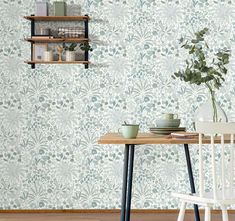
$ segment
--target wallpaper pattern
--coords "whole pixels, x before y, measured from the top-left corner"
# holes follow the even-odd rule
[[[182,36],[191,37],[194,32],[208,26],[211,30],[207,40],[211,48],[210,54],[224,47],[232,49],[232,56],[225,85],[217,94],[219,102],[231,119],[235,117],[235,62],[234,58],[235,26],[235,2],[228,0],[70,0],[66,1],[73,8],[80,6],[82,14],[89,14],[92,18],[90,25],[90,33],[94,50],[91,54],[91,67],[86,70],[81,65],[38,65],[34,71],[22,61],[30,59],[30,44],[21,40],[30,34],[30,23],[21,17],[34,13],[34,0],[2,0],[0,6],[0,37],[0,197],[0,209],[9,209],[22,208],[26,209],[109,208],[120,208],[122,175],[123,146],[107,145],[98,145],[97,141],[100,135],[110,131],[117,131],[123,121],[140,123],[142,131],[148,131],[149,125],[153,125],[162,113],[169,112],[179,113],[183,125],[191,129],[195,111],[207,98],[207,91],[202,87],[194,87],[172,79],[170,75],[184,65],[184,60],[187,56],[179,46],[178,39]],[[171,197],[171,191],[188,191],[189,187],[183,150],[182,146],[148,145],[136,147],[134,170],[133,208],[178,208],[178,200]],[[192,162],[194,166],[197,162],[197,148],[191,145]],[[194,167],[195,176],[198,172]]]

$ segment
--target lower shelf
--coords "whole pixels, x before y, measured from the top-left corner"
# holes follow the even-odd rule
[[[25,63],[30,64],[88,64],[91,62],[87,61],[25,61]]]
[[[89,61],[26,61],[24,62],[28,64],[31,65],[32,70],[33,69],[35,69],[35,65],[38,64],[81,64],[85,66],[85,70],[86,68],[87,70],[90,63]]]

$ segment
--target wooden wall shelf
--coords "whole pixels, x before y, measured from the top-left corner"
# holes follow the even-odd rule
[[[88,64],[91,62],[87,61],[25,61],[25,63],[30,64]]]
[[[88,16],[24,16],[25,19],[33,21],[83,21],[88,20],[91,18]]]
[[[51,38],[49,39],[45,38],[41,38],[37,37],[39,38],[25,38],[26,41],[33,42],[43,42],[54,43],[58,43],[69,42],[67,43],[74,42],[79,42],[77,43],[83,42],[87,42],[90,40],[87,38]]]
[[[56,61],[34,61],[34,47],[37,43],[41,42],[42,43],[60,43],[67,42],[71,43],[74,42],[78,43],[89,42],[89,30],[88,23],[90,18],[88,15],[80,16],[36,16],[33,15],[29,16],[25,16],[23,17],[31,22],[31,37],[29,38],[25,38],[25,40],[31,43],[31,61],[25,61],[25,63],[30,64],[33,69],[34,69],[36,64],[84,64],[85,68],[87,69],[89,65],[89,51],[84,51],[84,61],[75,61],[71,62],[63,61],[62,62]],[[49,21],[53,22],[60,21],[77,21],[84,22],[84,37],[80,38],[49,38],[41,37],[33,38],[35,35],[35,24],[38,20],[38,22],[43,21]]]

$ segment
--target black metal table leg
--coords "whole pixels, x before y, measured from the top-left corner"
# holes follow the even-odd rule
[[[127,143],[125,146],[124,158],[123,175],[123,179],[122,192],[122,196],[121,213],[121,221],[125,221],[126,207],[126,199],[127,183],[128,167],[129,151],[129,146]]]
[[[191,191],[191,193],[196,193],[194,180],[193,175],[191,162],[189,150],[188,144],[184,144],[184,147],[186,159],[188,172],[189,176]],[[200,221],[200,216],[198,206],[197,204],[194,204],[194,211],[195,217],[195,221]]]
[[[130,152],[129,166],[128,177],[128,190],[127,194],[126,211],[126,216],[125,221],[129,221],[130,219],[131,202],[132,192],[132,187],[133,171],[134,159],[134,155],[135,145],[131,145]]]

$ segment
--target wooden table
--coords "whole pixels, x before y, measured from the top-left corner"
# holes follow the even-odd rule
[[[198,144],[198,138],[192,139],[180,139],[172,138],[169,136],[161,136],[153,134],[147,133],[139,133],[137,139],[127,139],[123,138],[121,134],[115,133],[108,133],[100,138],[98,142],[100,144],[125,144],[124,160],[123,179],[122,193],[121,216],[121,221],[129,221],[130,219],[131,200],[132,190],[133,167],[134,161],[134,155],[135,145],[154,144],[180,144],[184,146],[184,148],[186,159],[189,178],[191,190],[192,193],[195,193],[195,186],[190,156],[188,144]],[[200,221],[200,217],[198,207],[198,205],[194,205],[195,221]],[[204,137],[203,142],[205,144],[210,144],[210,137]],[[230,141],[229,137],[225,137],[225,143],[229,143]],[[215,140],[215,143],[220,143],[220,139],[218,136]]]

